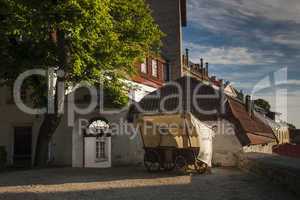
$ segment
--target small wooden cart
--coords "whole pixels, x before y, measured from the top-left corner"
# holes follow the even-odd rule
[[[183,114],[161,115],[145,115],[139,116],[138,122],[145,152],[144,157],[144,165],[149,172],[168,171],[177,170],[186,172],[189,171],[194,171],[198,173],[204,173],[208,167],[207,164],[198,159],[198,156],[200,148],[198,134],[189,121],[187,115]]]

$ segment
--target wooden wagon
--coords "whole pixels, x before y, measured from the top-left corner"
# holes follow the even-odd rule
[[[162,170],[169,171],[175,170],[186,171],[192,170],[200,173],[204,173],[210,164],[201,159],[201,156],[208,156],[200,152],[201,137],[199,133],[204,131],[204,129],[200,130],[198,124],[195,128],[195,118],[189,114],[157,114],[155,115],[143,115],[139,116],[138,124],[140,129],[141,136],[143,143],[145,152],[144,157],[144,165],[149,172],[157,172]],[[208,126],[205,130],[209,130]]]

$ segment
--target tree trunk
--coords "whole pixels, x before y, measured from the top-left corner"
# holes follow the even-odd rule
[[[64,103],[60,104],[58,102],[64,102],[65,96],[59,97],[64,99],[57,99],[59,98],[58,92],[59,94],[58,87],[58,82],[64,82],[66,77],[58,77],[55,88],[56,88],[54,100],[55,106],[55,114],[50,114],[48,113],[44,115],[44,119],[39,131],[35,155],[35,166],[41,167],[45,167],[48,163],[49,143],[52,137],[60,123],[63,115],[59,112],[63,109]],[[65,33],[58,29],[50,34],[50,38],[57,48],[59,67],[60,70],[67,71],[70,66],[71,61],[70,50],[65,38]]]
[[[43,167],[47,166],[48,162],[49,143],[52,137],[55,132],[61,121],[62,116],[61,115],[51,114],[45,114],[43,122],[39,130],[37,144],[35,154],[35,166],[39,167]]]

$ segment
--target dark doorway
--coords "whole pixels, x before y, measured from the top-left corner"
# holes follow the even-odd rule
[[[31,166],[32,156],[32,128],[30,127],[15,127],[14,130],[14,166],[19,167],[29,167]]]

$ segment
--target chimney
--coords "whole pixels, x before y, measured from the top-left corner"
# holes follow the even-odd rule
[[[208,78],[208,65],[209,65],[206,61],[205,66],[206,64],[205,69],[205,74]]]
[[[245,103],[245,99],[243,90],[240,90],[240,97],[243,103]]]
[[[219,79],[219,81],[220,87],[224,88],[224,80],[223,79]]]
[[[200,61],[200,69],[203,69],[203,58],[201,58]]]
[[[189,49],[186,48],[186,64],[188,68],[189,66]]]
[[[252,102],[251,97],[252,96],[248,95],[246,97],[246,105],[245,103],[246,109],[250,117],[252,116],[252,108],[253,110],[252,106]]]
[[[230,85],[230,81],[226,81],[225,83],[225,87],[226,86]]]
[[[200,58],[200,60],[199,69],[198,69],[200,74],[201,74],[202,77],[203,75],[203,58]]]

